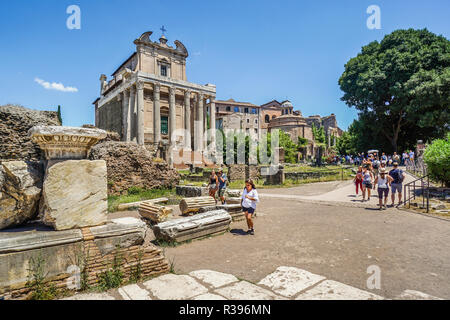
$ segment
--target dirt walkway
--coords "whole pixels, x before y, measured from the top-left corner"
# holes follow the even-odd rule
[[[166,257],[174,263],[177,273],[186,274],[194,270],[207,269],[233,274],[244,279],[257,282],[280,266],[291,266],[300,268],[355,287],[389,298],[394,298],[406,290],[417,290],[450,300],[450,222],[411,213],[392,208],[382,211],[377,210],[370,204],[365,202],[363,207],[350,207],[342,204],[351,200],[338,198],[354,192],[352,181],[315,183],[286,189],[260,189],[261,201],[258,205],[258,216],[255,220],[256,235],[252,236],[245,234],[246,226],[245,222],[232,223],[230,232],[217,236],[184,244],[174,248],[170,247],[164,248]],[[381,290],[369,290],[366,285],[368,277],[367,268],[375,265],[381,269]],[[318,195],[335,196],[332,203],[325,205],[310,200]],[[297,197],[307,197],[309,201],[296,201]],[[123,217],[123,212],[114,214]]]

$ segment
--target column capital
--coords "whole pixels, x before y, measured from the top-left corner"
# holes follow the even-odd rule
[[[170,86],[169,88],[169,92],[171,95],[175,95],[176,91],[176,88],[174,86]]]
[[[204,99],[204,93],[200,92],[196,95],[198,95],[199,99]]]
[[[144,88],[144,81],[139,80],[137,81],[136,82],[136,86],[137,90],[143,90]]]
[[[160,84],[156,83],[153,83],[154,89],[154,91],[159,93],[160,92],[160,88],[161,88]]]
[[[131,85],[130,88],[130,94],[134,94],[135,93],[136,87],[133,85]]]

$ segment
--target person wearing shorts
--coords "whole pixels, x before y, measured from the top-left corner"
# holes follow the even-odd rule
[[[370,169],[366,167],[363,168],[362,179],[363,179],[362,184],[362,191],[363,197],[362,202],[366,201],[365,200],[366,192],[367,190],[368,198],[367,200],[370,201],[370,198],[372,186],[373,175]]]
[[[389,173],[389,177],[390,175],[393,179],[393,180],[391,184],[391,198],[392,202],[391,206],[393,207],[395,204],[395,195],[398,191],[398,205],[401,205],[402,201],[402,183],[405,177],[405,173],[400,169],[398,167],[398,162],[394,162],[393,165],[394,169],[392,169]]]
[[[209,196],[213,197],[216,201],[217,202],[216,197],[215,199],[215,194],[218,189],[218,184],[219,186],[217,174],[216,176],[214,169],[213,169],[210,176],[209,187]]]
[[[385,209],[386,209],[386,205],[389,192],[389,186],[393,180],[392,176],[387,175],[386,170],[385,168],[380,168],[379,173],[374,182],[374,185],[377,185],[378,190],[379,204],[380,210]],[[384,198],[384,202],[383,204],[383,200]]]
[[[252,219],[252,215],[254,214],[256,207],[256,203],[259,202],[258,192],[257,191],[253,181],[250,179],[245,182],[245,188],[244,188],[241,200],[241,204],[244,214],[246,218],[248,229],[247,233],[253,235],[254,235],[254,227]]]
[[[222,169],[219,169],[218,173],[219,191],[218,189],[219,197],[220,199],[222,204],[225,204],[225,198],[226,184],[227,178]]]

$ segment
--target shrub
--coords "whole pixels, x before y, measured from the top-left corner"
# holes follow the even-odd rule
[[[432,178],[434,178],[444,183],[448,187],[450,187],[450,133],[448,133],[446,139],[439,139],[435,140],[426,148],[424,156],[424,160],[427,165],[428,172]]]

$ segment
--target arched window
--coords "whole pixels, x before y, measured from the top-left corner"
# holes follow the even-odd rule
[[[270,116],[269,115],[265,115],[265,123],[269,123],[270,121]]]

